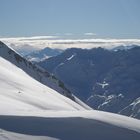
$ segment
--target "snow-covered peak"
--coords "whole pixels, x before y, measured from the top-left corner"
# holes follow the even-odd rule
[[[23,70],[29,75],[34,78],[38,81],[48,86],[51,86],[53,89],[58,90],[62,92],[68,92],[66,93],[70,94],[68,90],[64,89],[58,85],[60,81],[56,79],[57,78],[51,76],[47,71],[37,65],[35,65],[30,62],[29,62],[25,59],[12,49],[4,44],[4,43],[1,42],[0,45],[0,56],[4,58],[17,66]]]
[[[127,117],[110,113],[101,112],[93,110],[86,110],[84,103],[83,106],[79,99],[75,99],[79,104],[64,96],[60,94],[56,91],[41,83],[33,78],[31,74],[36,74],[34,77],[43,76],[41,73],[44,70],[30,64],[26,61],[19,55],[15,52],[3,44],[0,44],[0,108],[0,140],[39,140],[91,140],[95,139],[100,140],[106,139],[111,140],[133,140],[139,140],[140,136],[140,124],[139,120],[134,119]],[[49,75],[46,79],[49,81]]]
[[[6,112],[10,111],[14,112],[19,111],[28,111],[33,110],[31,111],[42,110],[74,110],[85,109],[70,99],[58,93],[52,89],[42,84],[31,77],[21,69],[14,65],[8,61],[1,57],[0,58],[0,87],[1,85],[0,92],[0,96],[1,100],[0,105],[0,112]]]
[[[51,48],[47,47],[41,50],[37,50],[26,55],[24,57],[28,60],[34,63],[39,62],[54,56],[58,55],[64,51],[60,49]]]
[[[30,76],[43,84],[46,85],[51,88],[65,96],[73,100],[74,102],[75,100],[75,98],[70,91],[66,88],[62,82],[57,79],[52,75],[47,72],[47,71],[35,64],[31,64],[33,63],[27,61],[26,59],[21,56],[16,52],[12,49],[4,44],[5,43],[0,42],[0,56],[7,60],[21,69],[25,72]],[[85,108],[88,108],[87,104],[86,106],[85,104]]]
[[[123,46],[118,46],[113,48],[112,50],[115,51],[124,50],[128,50],[136,47],[140,47],[137,45],[121,45]]]

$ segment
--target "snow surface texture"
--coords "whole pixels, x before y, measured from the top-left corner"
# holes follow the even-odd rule
[[[44,136],[33,136],[21,134],[14,133],[0,129],[0,140],[56,140],[58,139],[48,137],[46,136],[42,137]]]
[[[57,140],[91,140],[95,139],[100,140],[106,139],[111,140],[133,140],[140,140],[140,121],[135,119],[119,115],[91,110],[87,110],[83,107],[70,99],[60,94],[56,91],[46,86],[34,79],[30,76],[23,70],[4,58],[0,56],[0,118],[0,140]],[[81,100],[75,99],[79,102]]]
[[[0,56],[1,56],[7,60],[14,64],[23,70],[29,75],[38,81],[44,84],[45,85],[46,85],[69,98],[75,101],[76,103],[77,99],[76,101],[77,98],[73,95],[70,92],[67,88],[65,88],[64,84],[53,76],[48,73],[47,71],[42,68],[41,68],[38,66],[31,63],[26,60],[13,50],[1,42],[0,43]],[[83,107],[87,109],[91,109],[91,108],[87,106],[87,105],[80,101],[78,101],[78,104],[82,105]]]
[[[24,72],[24,71],[2,58],[0,58],[0,79],[1,91],[0,89],[1,95],[0,93],[1,103],[0,110],[9,110],[9,109],[14,111],[15,109],[18,110],[34,110],[38,109],[57,110],[78,110],[83,108],[79,105],[75,103],[73,103],[73,101],[68,98],[66,98],[62,95],[58,94],[57,92],[46,86],[42,84],[35,80]]]
[[[17,115],[9,115],[11,116],[6,115],[0,116],[0,127],[3,131],[4,129],[4,136],[8,135],[11,139],[15,137],[17,140],[21,138],[22,139],[30,138],[30,140],[34,140],[35,138],[38,140],[44,140],[44,137],[48,138],[49,137],[58,139],[63,140],[91,140],[95,139],[100,140],[106,139],[111,140],[139,140],[140,136],[140,124],[139,120],[134,119],[127,117],[116,115],[109,113],[102,112],[96,111],[60,111],[56,112],[48,111],[39,111],[31,112],[33,111],[27,112],[21,111],[20,113],[19,111],[14,113]],[[3,138],[3,135],[0,135],[0,139]]]

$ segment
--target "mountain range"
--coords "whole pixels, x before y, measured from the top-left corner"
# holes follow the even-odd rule
[[[29,61],[33,62],[31,63],[39,62],[51,57],[56,56],[63,52],[63,50],[59,49],[54,49],[47,47],[46,48],[39,50],[37,50],[25,55],[24,57]]]
[[[112,50],[109,50],[101,48],[96,48],[88,50],[89,49],[80,49],[74,48],[68,49],[59,55],[45,60],[38,63],[37,64],[45,69],[63,82],[64,82],[66,87],[79,98],[86,103],[92,108],[109,112],[117,113],[133,117],[140,119],[140,72],[140,47],[133,45],[135,46],[122,47],[118,47]]]
[[[28,140],[77,140],[91,140],[96,139],[101,140],[105,139],[112,140],[125,140],[123,139],[132,140],[139,140],[140,136],[140,124],[139,120],[124,116],[100,111],[93,110],[81,101],[72,93],[67,90],[64,85],[60,87],[59,81],[46,71],[35,64],[30,63],[11,48],[0,42],[0,108],[0,140]]]

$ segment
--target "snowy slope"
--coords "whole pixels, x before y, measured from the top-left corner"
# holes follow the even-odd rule
[[[68,98],[67,98],[46,86],[33,79],[33,78],[28,75],[22,70],[6,60],[4,58],[0,57],[0,83],[1,87],[0,94],[1,101],[0,106],[0,110],[6,110],[6,111],[10,109],[11,110],[36,110],[40,109],[49,110],[73,110],[82,109],[82,107],[74,102]]]
[[[6,59],[2,56],[8,57],[3,53],[2,55],[1,48],[0,49],[0,105],[0,140],[57,140],[94,140],[92,139],[101,140],[105,139],[112,140],[133,140],[140,140],[140,121],[135,119],[130,118],[119,115],[91,110],[87,110],[83,107],[70,99],[60,94],[56,91],[46,86],[33,78],[19,67]],[[79,102],[81,100],[75,99]]]
[[[0,42],[0,56],[4,58],[12,63],[23,70],[25,72],[32,77],[43,84],[46,85],[51,88],[55,90],[65,96],[75,101],[76,102],[77,102],[77,98],[73,95],[72,94],[67,88],[65,88],[64,84],[53,76],[54,75],[50,75],[47,71],[42,68],[41,68],[38,66],[29,62],[22,57],[16,52],[4,44],[5,43]],[[77,103],[81,105],[85,108],[88,109],[90,109],[91,108],[87,106],[87,105],[80,101],[80,102]]]
[[[63,83],[62,83],[54,77],[52,76],[46,71],[44,69],[29,62],[22,57],[16,52],[4,44],[5,43],[0,42],[0,56],[1,56],[7,60],[14,64],[26,72],[26,73],[40,82],[52,88],[57,91],[58,91],[63,94],[67,96],[69,96],[69,98],[73,98],[70,92],[63,86],[63,87],[59,85],[63,85]]]
[[[19,134],[7,131],[0,129],[0,140],[57,140],[57,139],[45,136],[33,136],[29,135]]]
[[[126,117],[120,115],[116,115],[109,113],[102,112],[96,111],[59,111],[55,112],[49,111],[32,111],[26,112],[23,111],[19,112],[9,113],[11,115],[0,115],[0,129],[1,127],[0,135],[0,139],[5,140],[6,140],[7,136],[10,140],[17,140],[21,139],[26,140],[28,139],[33,140],[48,140],[48,137],[55,138],[61,140],[105,140],[139,140],[140,138],[140,121],[132,118]]]

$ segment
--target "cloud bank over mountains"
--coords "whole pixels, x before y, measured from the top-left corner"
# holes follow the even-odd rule
[[[97,47],[101,47],[109,49],[111,49],[114,47],[124,45],[122,46],[133,45],[140,45],[140,39],[112,39],[108,38],[104,39],[97,38],[93,39],[65,39],[58,36],[35,36],[31,37],[24,37],[6,38],[0,38],[1,42],[2,41],[13,48],[14,49],[18,51],[25,51],[30,52],[35,50],[42,49],[46,47],[55,48],[63,49],[72,48],[80,48],[89,49]]]

